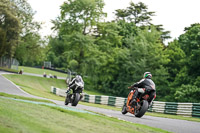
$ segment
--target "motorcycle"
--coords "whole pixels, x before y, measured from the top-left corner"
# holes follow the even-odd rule
[[[136,99],[136,103],[134,104],[132,104],[133,96],[135,92],[135,89],[137,89],[137,88],[133,88],[128,95],[127,100],[127,102],[123,105],[122,109],[121,113],[122,111],[122,114],[125,114],[129,112],[130,113],[140,118],[141,117],[145,114],[148,109],[150,100],[149,99],[149,94],[143,93],[145,92],[145,88],[139,88],[138,91],[139,93],[137,98]],[[155,96],[154,97],[155,99]]]
[[[67,94],[65,100],[65,105],[68,105],[70,102],[72,106],[76,106],[78,103],[82,98],[82,94],[81,94],[83,91],[84,87],[84,83],[82,82],[75,82],[76,86],[76,88],[72,90],[71,88],[70,92],[66,92]]]

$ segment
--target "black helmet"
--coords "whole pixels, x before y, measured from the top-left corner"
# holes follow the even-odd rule
[[[144,78],[150,78],[151,79],[152,78],[152,74],[149,72],[145,72],[144,74]]]

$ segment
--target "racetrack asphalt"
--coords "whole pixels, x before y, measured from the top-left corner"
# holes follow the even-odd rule
[[[105,109],[78,104],[76,107],[71,107],[73,106],[68,105],[68,107],[75,108],[92,111],[95,112],[103,114],[109,116],[124,120],[134,123],[137,123],[145,125],[152,127],[154,127],[169,131],[169,132],[182,133],[200,133],[200,122],[195,122],[184,120],[173,119],[157,117],[149,116],[145,115],[141,118],[134,117],[134,116],[128,113],[126,115],[122,115],[121,112],[107,109]],[[47,99],[45,98],[43,98],[31,95],[25,92],[18,87],[13,83],[2,76],[1,74],[8,74],[8,73],[0,71],[0,92],[2,92],[10,94],[23,96],[28,97],[43,99]],[[59,105],[65,106],[64,101],[50,100]]]

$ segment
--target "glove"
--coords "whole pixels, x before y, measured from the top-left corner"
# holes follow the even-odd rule
[[[129,85],[128,89],[132,89],[134,87],[130,86]]]

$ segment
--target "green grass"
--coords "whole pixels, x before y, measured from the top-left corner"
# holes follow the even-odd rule
[[[51,93],[51,86],[53,86],[64,89],[66,88],[66,84],[64,80],[59,79],[55,79],[39,77],[24,75],[12,75],[8,74],[10,75],[2,75],[4,76],[8,79],[15,83],[17,85],[25,91],[33,95],[39,96],[40,97],[44,97],[50,99],[65,101],[63,97],[59,97]]]
[[[39,102],[54,103],[53,102],[48,100],[38,99],[26,97],[14,95],[9,94],[0,92],[0,96],[13,98],[18,99],[27,100]]]
[[[23,69],[24,72],[29,73],[38,74],[43,75],[44,73],[45,72],[48,76],[49,74],[56,75],[58,77],[67,77],[67,74],[54,71],[46,69],[35,68],[29,67],[19,66],[18,69],[19,70]]]
[[[28,103],[21,102],[7,99],[0,98],[0,133],[18,133],[22,132],[27,133],[34,132],[41,133],[39,132],[46,133],[79,133],[77,132],[86,133],[128,133],[133,132],[138,133],[142,132],[147,133],[153,133],[151,132],[157,133],[168,132],[161,129],[149,127],[144,125],[127,122],[113,118],[108,117],[99,115],[93,115],[85,113],[74,112],[57,107],[52,107],[39,105]]]
[[[65,77],[68,75],[66,74],[57,72],[45,69],[35,68],[29,67],[19,66],[19,70],[22,69],[24,70],[24,72],[30,73],[43,75],[44,71],[48,76],[49,74],[56,75],[59,77]],[[84,92],[91,95],[106,95],[102,93],[90,88],[90,90],[87,90],[85,89]],[[55,87],[57,87],[56,85]],[[86,88],[88,87],[84,87]]]
[[[48,78],[39,77],[24,75],[8,75],[4,74],[3,76],[4,76],[13,82],[17,85],[18,85],[25,91],[31,94],[42,97],[58,100],[64,100],[64,98],[61,98],[54,95],[50,92],[51,86],[53,86],[62,89],[67,89],[67,84],[66,86],[65,80],[58,79],[54,79]],[[85,89],[84,92],[90,95],[101,95],[103,94],[95,91],[93,91],[89,90],[89,91]]]
[[[11,72],[17,73],[19,71],[12,69],[2,67],[0,67],[0,70]]]

